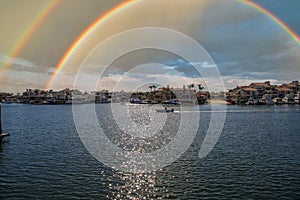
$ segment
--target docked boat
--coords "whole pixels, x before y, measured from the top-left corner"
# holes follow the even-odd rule
[[[259,98],[256,105],[266,105],[266,103],[265,99],[260,98],[260,100]]]
[[[256,99],[250,98],[246,103],[246,105],[257,105],[257,101],[258,102]]]
[[[107,103],[111,103],[111,101],[105,98],[104,98],[100,100],[95,103],[100,103],[104,104]]]
[[[181,101],[180,103],[177,99],[173,99],[169,100],[163,101],[163,104],[167,104],[176,105],[181,105]]]
[[[283,100],[281,98],[277,97],[278,98],[274,98],[274,101],[276,105],[280,105],[284,104]]]
[[[138,98],[134,98],[130,100],[130,103],[135,104],[140,104],[142,101]]]
[[[228,105],[236,105],[237,103],[237,99],[229,99],[228,101],[227,99]]]
[[[272,98],[271,97],[267,97],[266,99],[265,97],[265,101],[266,105],[274,105],[275,104]]]
[[[239,105],[246,105],[247,101],[246,99],[240,99],[238,102]]]
[[[42,103],[49,104],[56,104],[57,103],[57,99],[53,97],[50,98],[46,100],[48,101]]]
[[[291,93],[290,95],[287,95],[282,99],[285,104],[296,104],[295,99],[294,101],[294,97]]]
[[[300,91],[294,98],[295,103],[300,104]]]

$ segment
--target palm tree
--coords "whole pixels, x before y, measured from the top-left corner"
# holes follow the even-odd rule
[[[201,85],[203,84],[198,84],[198,87],[199,91],[203,90],[205,88]]]
[[[151,93],[153,87],[154,86],[150,85],[148,87],[150,90]]]
[[[190,89],[194,88],[194,83],[191,84],[187,86],[189,89]]]
[[[156,87],[155,84],[154,86],[153,84],[152,87],[155,91]]]

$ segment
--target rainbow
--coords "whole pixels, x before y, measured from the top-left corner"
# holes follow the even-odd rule
[[[53,73],[49,79],[46,85],[45,89],[48,90],[51,86],[55,78],[62,68],[72,55],[73,53],[95,28],[100,25],[107,19],[111,16],[133,4],[133,2],[137,2],[137,0],[136,1],[132,0],[126,0],[120,4],[110,10],[101,16],[97,19],[82,32],[79,36],[71,45],[67,50],[58,63]],[[300,37],[287,25],[280,19],[272,13],[258,4],[254,2],[251,0],[235,0],[237,1],[245,4],[253,8],[266,15],[272,20],[278,24],[281,27],[296,41],[299,46],[300,44]]]
[[[17,57],[20,53],[28,41],[29,41],[33,34],[35,32],[45,19],[54,9],[59,3],[62,0],[50,0],[52,1],[48,1],[36,15],[34,19],[28,24],[26,29],[24,31],[15,42],[12,46],[13,47],[9,50],[8,55],[5,61],[0,66],[0,68],[3,72],[4,76],[12,65],[11,59],[13,59]]]
[[[256,9],[257,10],[265,14],[266,15],[281,27],[296,41],[299,46],[300,44],[300,37],[286,24],[280,19],[272,13],[257,3],[256,3],[251,0],[238,0],[243,3],[244,3],[249,6]]]
[[[102,15],[86,28],[75,40],[67,50],[60,60],[55,68],[55,69],[47,83],[45,88],[47,91],[51,87],[52,83],[59,72],[63,67],[68,60],[72,55],[72,54],[85,39],[88,35],[92,33],[93,30],[111,16],[116,13],[126,8],[130,5],[138,1],[134,0],[125,0],[125,1],[119,4],[113,8]]]

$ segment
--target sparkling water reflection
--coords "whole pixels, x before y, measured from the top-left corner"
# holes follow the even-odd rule
[[[198,152],[207,130],[211,113],[209,105],[200,106],[200,119],[199,130],[190,148],[173,164],[161,170],[143,174],[132,174],[113,170],[100,163],[87,152],[81,142],[76,132],[72,116],[72,107],[67,105],[55,106],[11,105],[3,105],[3,129],[11,134],[10,138],[5,139],[0,148],[0,199],[144,199],[226,199],[230,198],[247,199],[297,199],[300,195],[299,189],[300,183],[300,153],[300,137],[299,132],[300,106],[243,107],[237,106],[229,107],[225,125],[221,136],[216,146],[208,156],[202,159],[198,159]],[[126,142],[118,139],[119,133],[117,127],[105,117],[113,113],[105,112],[109,105],[95,105],[102,125],[110,124],[108,135],[117,145],[126,146]],[[145,138],[151,143],[133,147],[128,146],[128,150],[149,151],[159,147],[173,138],[172,130],[164,135],[157,135],[160,139]],[[143,105],[145,114],[147,119],[147,105]],[[177,115],[170,115],[169,119],[176,120]],[[140,143],[137,139],[135,145]]]

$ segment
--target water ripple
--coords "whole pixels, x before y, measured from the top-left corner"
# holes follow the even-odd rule
[[[119,172],[106,167],[93,158],[86,150],[77,135],[72,117],[71,106],[65,105],[59,106],[5,105],[3,109],[3,129],[11,134],[10,138],[5,139],[0,148],[0,199],[297,199],[300,195],[300,156],[299,151],[300,147],[299,122],[300,117],[299,106],[266,107],[262,108],[231,106],[227,115],[226,122],[221,136],[216,146],[208,156],[200,160],[197,155],[207,130],[211,113],[209,106],[201,106],[199,114],[201,115],[200,128],[192,145],[175,163],[161,170],[145,174],[133,174]],[[147,138],[148,146],[139,144],[142,140],[133,141],[146,151],[151,151],[172,140],[176,127],[170,131],[153,138]],[[121,146],[125,144],[127,136],[120,139],[117,125],[107,120],[110,112],[100,114],[101,124],[110,130],[111,138]],[[141,110],[143,118],[135,118],[136,123],[151,123],[146,106]],[[172,122],[176,119],[176,115],[170,115],[168,125],[172,128]],[[106,110],[108,105],[95,105],[98,110]],[[139,111],[135,109],[135,117]]]

